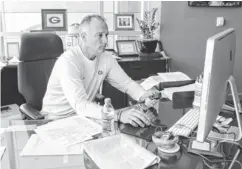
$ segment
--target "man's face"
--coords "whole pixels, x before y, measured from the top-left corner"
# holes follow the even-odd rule
[[[93,58],[89,58],[91,59],[95,59],[95,57],[100,55],[104,52],[108,42],[108,29],[106,24],[99,20],[94,18],[89,25],[88,28],[85,40],[84,41],[85,45],[88,49],[88,52],[93,55]]]

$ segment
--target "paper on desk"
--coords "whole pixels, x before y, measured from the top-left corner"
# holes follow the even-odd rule
[[[0,128],[0,135],[2,136],[6,130],[6,128]]]
[[[166,88],[162,91],[161,92],[163,97],[166,97],[170,100],[172,100],[173,93],[177,92],[190,91],[195,91],[195,84],[191,84],[183,86],[180,87],[176,87]]]
[[[158,84],[164,81],[158,76],[151,76],[149,77],[143,81],[140,85],[146,90],[148,90],[157,85],[160,85]]]
[[[187,75],[181,72],[167,72],[163,73],[157,73],[159,77],[164,81],[162,82],[169,82],[180,81],[191,80]]]
[[[10,126],[5,130],[8,131],[25,131],[34,130],[36,127],[36,125],[12,125],[14,126]]]
[[[65,147],[62,145],[58,145],[54,143],[50,143],[45,141],[42,141],[37,134],[33,134],[30,138],[20,154],[22,156],[29,156],[40,155],[38,156],[45,155],[63,155],[78,154],[82,154],[83,152],[83,148],[82,143],[77,144],[72,146],[66,147]]]
[[[20,62],[19,59],[15,56],[7,62],[11,63],[9,64],[14,63],[19,63]]]
[[[85,151],[87,153],[100,169],[140,169],[147,168],[147,167],[159,162],[160,158],[136,143],[134,140],[130,139],[130,137],[126,135],[121,134],[117,135],[116,135],[84,143],[83,148]]]
[[[5,151],[6,147],[2,146],[0,146],[0,158],[1,160],[3,156]]]
[[[40,136],[41,140],[45,140],[49,142],[55,142],[62,145],[67,146],[65,147],[69,146],[92,139],[92,136],[98,134],[102,132],[102,128],[101,125],[97,124],[89,119],[86,118],[81,116],[73,116],[71,117],[54,121],[42,126],[37,127],[36,132],[39,136]]]

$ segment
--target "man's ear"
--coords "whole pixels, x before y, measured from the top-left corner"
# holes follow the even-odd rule
[[[81,32],[80,35],[80,39],[81,37],[82,41],[86,41],[87,34],[85,33],[87,32]]]

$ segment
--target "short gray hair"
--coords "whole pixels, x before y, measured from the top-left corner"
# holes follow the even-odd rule
[[[107,27],[107,24],[105,18],[97,14],[90,14],[92,15],[88,15],[84,17],[80,23],[80,26],[82,26],[86,24],[90,24],[90,23],[94,17],[95,18],[99,20],[100,21],[101,21],[106,24]]]

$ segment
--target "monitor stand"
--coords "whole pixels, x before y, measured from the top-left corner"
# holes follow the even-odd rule
[[[234,104],[234,107],[236,116],[238,127],[231,126],[228,130],[227,133],[235,133],[235,136],[231,134],[220,134],[216,132],[211,131],[208,136],[208,140],[204,142],[199,142],[196,140],[190,140],[190,146],[189,144],[190,152],[195,152],[206,155],[210,155],[219,157],[221,154],[219,149],[214,149],[212,148],[217,146],[212,145],[211,141],[210,140],[216,141],[220,142],[218,141],[226,142],[234,144],[240,140],[241,140],[242,136],[242,131],[240,115],[241,111],[241,107],[239,98],[236,85],[235,80],[233,76],[229,76],[231,77],[228,80],[228,84],[230,88],[231,91]]]
[[[230,143],[234,143],[237,142],[242,139],[242,126],[240,117],[240,113],[242,113],[241,108],[241,106],[238,94],[236,85],[235,80],[233,76],[230,76],[229,81],[228,79],[228,84],[230,87],[233,100],[235,112],[238,127],[232,126],[227,130],[227,133],[235,133],[233,134],[220,134],[216,132],[211,131],[208,136],[208,138],[215,139],[226,142]]]

